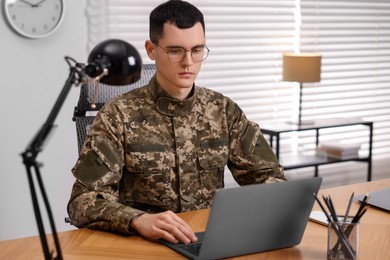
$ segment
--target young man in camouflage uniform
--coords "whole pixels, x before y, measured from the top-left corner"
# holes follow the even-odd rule
[[[80,156],[72,171],[76,179],[68,207],[68,212],[76,226],[112,231],[131,234],[135,233],[151,239],[163,238],[169,241],[189,243],[197,240],[191,228],[174,213],[207,208],[211,206],[213,197],[216,191],[224,187],[224,167],[227,165],[239,185],[285,181],[284,173],[275,156],[260,131],[258,125],[248,120],[240,108],[230,99],[214,91],[194,85],[202,63],[208,54],[205,37],[205,27],[202,13],[195,6],[183,1],[168,1],[155,8],[150,15],[150,39],[144,43],[148,55],[156,64],[156,74],[149,84],[120,96],[111,101],[99,112],[87,138]]]

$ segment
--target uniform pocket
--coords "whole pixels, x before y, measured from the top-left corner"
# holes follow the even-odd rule
[[[228,158],[228,139],[211,139],[209,140],[202,140],[200,143],[200,148],[198,152],[198,157],[201,168],[205,169],[209,169],[221,167],[226,165]]]
[[[168,146],[160,145],[133,145],[126,148],[126,169],[123,175],[122,183],[126,185],[121,186],[124,197],[127,204],[133,207],[150,212],[158,212],[171,207],[173,201],[177,199],[177,195],[171,187],[175,187],[175,175],[172,169],[174,166],[174,154],[168,150]]]
[[[119,180],[120,176],[119,172],[120,173],[123,165],[123,161],[121,156],[121,152],[115,148],[113,144],[109,140],[104,137],[99,136],[91,141],[91,151],[85,154],[80,154],[79,162],[73,170],[74,176],[82,183],[90,189],[96,189],[100,179],[100,185],[107,182],[112,181]],[[115,174],[110,174],[109,178],[102,178],[111,172]]]
[[[200,180],[203,186],[210,190],[214,190],[218,189],[223,188],[224,184],[223,182],[224,170],[228,160],[228,139],[214,139],[210,140],[203,140],[200,145],[200,148],[197,153],[198,157],[199,168]]]
[[[145,174],[151,174],[159,172],[165,172],[170,170],[174,165],[174,157],[173,153],[168,151],[168,146],[164,145],[152,144],[149,145],[145,144],[133,144],[126,147],[126,160],[125,164],[129,172],[142,172]]]
[[[93,140],[91,142],[91,148],[95,153],[98,157],[98,161],[102,164],[103,162],[111,171],[118,172],[121,168],[123,161],[121,158],[121,155],[119,151],[107,140],[103,137],[98,136]]]

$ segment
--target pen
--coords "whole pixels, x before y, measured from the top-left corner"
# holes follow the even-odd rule
[[[346,211],[344,218],[344,223],[346,223],[349,213],[351,206],[354,196],[354,192],[353,191],[350,197]]]
[[[352,223],[357,223],[361,217],[364,210],[365,213],[365,210],[368,204],[369,197],[369,193],[367,193],[363,199],[359,208],[355,216],[352,220]]]
[[[333,218],[335,222],[339,222],[338,216],[334,207],[333,201],[332,200],[330,196],[328,196],[327,200],[329,205],[328,206],[330,210],[332,213]]]

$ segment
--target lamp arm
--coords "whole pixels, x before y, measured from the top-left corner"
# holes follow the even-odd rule
[[[46,260],[51,259],[56,259],[61,260],[63,259],[59,242],[50,206],[40,174],[39,168],[41,165],[36,160],[36,158],[41,151],[44,143],[54,126],[54,122],[73,84],[78,82],[82,77],[80,68],[76,66],[71,66],[68,60],[72,58],[64,57],[70,66],[70,72],[65,84],[50,113],[47,119],[27,147],[25,151],[21,154],[27,173],[31,196],[39,233],[44,255]],[[36,191],[33,178],[32,167],[35,171],[36,177],[48,216],[56,249],[57,256],[53,256],[49,249],[44,228]]]
[[[71,88],[74,83],[78,82],[81,77],[81,69],[75,66],[71,66],[69,75],[62,90],[53,107],[47,119],[35,136],[27,147],[25,153],[30,153],[32,154],[27,156],[30,158],[36,158],[37,154],[41,151],[43,146],[46,139],[49,135],[54,126],[55,119],[57,118],[59,112],[62,107],[65,100]]]

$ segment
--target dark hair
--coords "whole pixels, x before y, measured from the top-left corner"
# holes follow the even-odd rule
[[[191,4],[185,1],[177,0],[170,0],[164,3],[163,3],[158,6],[150,13],[149,22],[149,36],[151,41],[157,43],[159,39],[163,37],[163,28],[165,23],[170,23],[181,29],[187,29],[192,27],[198,22],[200,22],[203,28],[204,33],[205,31],[205,27],[203,14],[200,11],[200,10]]]

